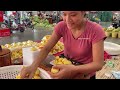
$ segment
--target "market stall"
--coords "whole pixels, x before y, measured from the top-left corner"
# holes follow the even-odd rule
[[[9,44],[1,45],[3,50],[2,51],[6,49],[10,51],[10,57],[9,62],[11,59],[11,63],[10,63],[6,65],[4,64],[0,66],[3,67],[9,66],[10,67],[8,68],[12,68],[10,66],[12,65],[30,65],[39,53],[41,48],[43,48],[45,44],[46,44],[49,39],[51,35],[47,35],[45,36],[44,36],[42,40],[39,42],[40,41],[35,41],[27,40],[29,41],[20,42]],[[64,48],[64,47],[63,43],[59,41],[53,48],[49,54],[47,60],[40,65],[40,68],[43,68],[45,70],[51,70],[51,66],[53,66],[49,64],[51,63],[47,61],[51,61],[55,58],[54,57],[63,52]],[[0,56],[1,54],[4,59],[2,52],[0,52]],[[0,63],[2,63],[1,59],[0,58]],[[17,68],[17,66],[14,67]],[[0,78],[2,78],[1,75]],[[8,60],[7,57],[6,59]],[[5,59],[4,61],[6,62]],[[0,74],[2,73],[1,71]],[[52,59],[51,57],[52,55]],[[28,49],[30,50],[27,50]]]
[[[11,53],[11,64],[10,64],[7,66],[12,65],[30,65],[39,53],[41,48],[43,48],[48,41],[51,35],[47,35],[45,36],[40,40],[42,41],[34,41],[30,40],[22,42],[20,42],[9,44],[2,45],[2,48],[5,49],[9,49]],[[54,47],[49,54],[45,61],[41,63],[41,65],[39,67],[47,71],[51,71],[52,65],[59,64],[74,64],[76,63],[71,60],[66,59],[63,57],[57,57],[59,56],[63,53],[64,49],[64,45],[60,40]],[[105,57],[105,62],[107,62],[106,58],[107,59],[109,58],[110,60],[109,54],[108,56],[107,52],[103,52],[105,53],[104,56],[105,54],[104,58]],[[102,78],[101,77],[101,76],[99,77],[98,74],[100,72],[97,72],[97,74],[96,78]],[[105,67],[104,65],[103,69]]]
[[[120,38],[120,27],[116,28],[112,26],[109,27],[105,28],[104,29],[105,33],[107,37],[118,38]]]
[[[41,18],[37,16],[33,16],[32,18],[31,16],[31,20],[34,27],[34,29],[38,30],[40,29],[47,30],[45,29],[49,30],[47,29],[52,30],[53,30],[54,24],[53,26],[52,20],[53,19],[49,17],[45,19],[41,19]]]

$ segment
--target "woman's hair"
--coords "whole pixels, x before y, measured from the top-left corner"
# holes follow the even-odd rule
[[[88,15],[85,13],[84,16],[85,17]]]
[[[84,11],[84,17],[87,18],[88,18],[88,15],[90,11]]]

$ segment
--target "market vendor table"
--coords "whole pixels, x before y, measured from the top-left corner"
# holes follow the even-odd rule
[[[8,28],[4,28],[6,29],[0,29],[0,37],[10,36],[10,29]]]
[[[110,60],[110,63],[111,61],[114,65],[114,67],[111,67],[106,64],[105,64],[101,70],[97,72],[96,73],[96,79],[115,79],[113,75],[112,75],[109,77],[106,76],[105,73],[109,73],[113,70],[118,71],[120,70],[120,59],[116,59],[118,60]],[[108,60],[106,63],[109,62]]]

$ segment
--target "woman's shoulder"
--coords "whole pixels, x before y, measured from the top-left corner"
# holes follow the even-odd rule
[[[59,24],[58,22],[54,28],[55,31],[57,35],[61,37],[62,36],[66,34],[64,34],[66,30],[66,25],[64,21],[60,21]]]
[[[66,25],[67,24],[63,21],[59,21],[61,22],[57,23],[57,26],[61,26],[65,27]]]
[[[97,23],[92,21],[88,21],[87,28],[87,29],[91,30],[90,29],[93,31],[96,30],[103,29],[101,25]]]

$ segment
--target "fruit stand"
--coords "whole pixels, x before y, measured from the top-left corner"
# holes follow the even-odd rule
[[[35,29],[38,30],[39,28],[42,29],[46,30],[47,29],[53,30],[53,26],[54,26],[52,23],[52,19],[50,18],[45,19],[41,19],[37,16],[33,16],[31,19],[32,23],[33,24]]]
[[[46,44],[49,39],[51,35],[47,35],[43,37],[40,42],[33,41],[29,40],[28,41],[20,42],[9,44],[2,45],[2,48],[6,48],[10,50],[11,52],[11,63],[12,61],[11,65],[23,65],[24,61],[23,63],[24,59],[25,61],[24,56],[26,56],[26,52],[23,51],[23,48],[27,48],[30,47],[30,49],[29,53],[27,52],[27,55],[29,59],[27,59],[25,60],[31,61],[30,55],[28,55],[30,52],[31,54],[32,55],[37,52],[37,50],[42,48]],[[64,46],[62,42],[58,42],[55,46],[51,51],[49,54],[49,55],[53,55],[55,56],[55,60],[54,58],[53,62],[49,62],[49,65],[43,62],[39,67],[45,69],[43,70],[49,71],[54,70],[51,72],[55,73],[59,71],[52,69],[51,68],[53,64],[71,64],[74,62],[71,62],[64,58],[58,57],[62,52],[63,54]],[[105,64],[103,68],[101,69],[103,70],[101,70],[96,73],[96,78],[99,79],[108,79],[106,78],[114,79],[114,77],[113,76],[109,77],[105,76],[105,72],[112,70],[115,70],[112,67],[114,62],[115,67],[113,67],[117,70],[119,70],[119,66],[120,60],[116,60],[110,59],[109,60],[105,60]],[[106,58],[109,55],[105,55]],[[113,63],[108,62],[110,61]],[[107,64],[109,63],[110,65]]]
[[[107,28],[104,28],[105,33],[107,37],[118,38],[120,38],[120,27],[119,27],[115,29],[115,28],[111,26]]]
[[[17,64],[22,64],[23,55],[24,56],[26,56],[26,52],[22,51],[26,48],[30,48],[30,54],[34,55],[34,53],[35,53],[42,48],[43,48],[45,44],[46,44],[49,39],[51,35],[48,35],[44,36],[42,40],[39,42],[34,41],[30,40],[22,42],[13,43],[9,44],[1,45],[3,49],[9,49],[11,52],[11,57],[12,63]],[[49,54],[50,55],[56,55],[54,56],[58,55],[58,51],[60,55],[63,51],[64,50],[64,46],[63,43],[59,41],[53,48]]]
[[[9,62],[11,59],[11,64],[7,65],[7,66],[11,66],[11,67],[8,68],[11,68],[12,66],[12,65],[29,65],[29,63],[25,63],[27,64],[23,63],[26,62],[24,61],[31,62],[35,57],[27,59],[26,60],[24,56],[26,56],[30,57],[30,55],[34,56],[36,53],[37,51],[39,55],[39,50],[44,47],[44,46],[49,39],[51,35],[47,35],[45,36],[44,36],[42,40],[39,42],[28,40],[29,41],[20,42],[9,44],[1,45],[4,50],[6,49],[10,51],[10,54],[8,54],[12,56],[10,57]],[[52,56],[56,56],[59,51],[59,53],[62,52],[64,50],[64,46],[62,42],[58,41],[58,42],[53,48],[49,54],[49,56],[52,55]],[[45,69],[43,70],[49,71],[47,70],[51,71],[51,67],[52,65],[50,66],[49,64],[49,66],[43,62],[40,66],[40,68]],[[30,51],[27,53],[23,51],[25,48],[30,48]],[[5,66],[8,71],[9,71],[7,67],[6,67],[6,65],[1,65],[1,66],[0,70],[3,66],[4,68]],[[19,78],[18,79],[20,78],[19,75],[15,77]],[[2,73],[4,72],[0,72],[0,76],[1,74]],[[0,58],[0,63],[2,62]],[[13,66],[13,67],[16,67],[17,69],[17,66]],[[1,54],[2,56],[2,52],[0,52]],[[35,77],[38,78],[39,80],[39,77]],[[1,75],[0,78],[2,78]],[[15,74],[16,76],[16,73]]]

